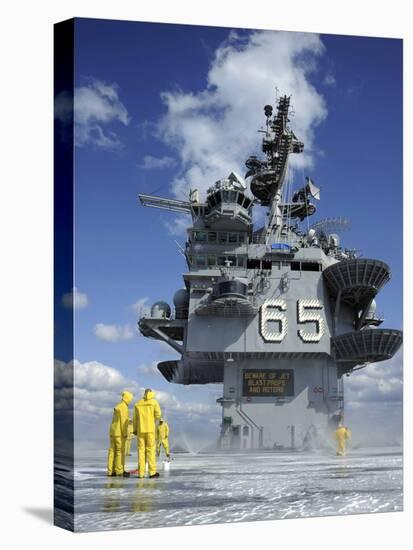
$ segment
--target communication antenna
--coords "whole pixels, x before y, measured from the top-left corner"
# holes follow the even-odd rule
[[[351,227],[351,221],[344,217],[333,217],[329,218],[325,218],[314,223],[309,228],[315,230],[315,235],[319,238],[324,235],[326,236],[332,233],[339,234],[345,231],[348,231]]]

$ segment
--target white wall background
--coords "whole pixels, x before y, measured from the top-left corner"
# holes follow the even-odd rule
[[[1,472],[1,539],[14,548],[79,548],[146,545],[155,548],[165,544],[170,548],[222,548],[228,543],[240,548],[251,548],[259,544],[321,549],[334,546],[336,550],[366,546],[373,549],[408,548],[412,510],[412,423],[410,357],[411,316],[407,305],[412,303],[411,292],[405,289],[405,494],[405,513],[199,527],[73,535],[53,527],[44,518],[51,517],[52,493],[52,142],[52,23],[75,16],[320,32],[405,38],[405,144],[406,182],[411,182],[412,112],[412,33],[407,1],[395,0],[390,3],[377,0],[334,2],[299,0],[287,2],[257,0],[243,4],[209,0],[206,4],[181,0],[161,0],[151,3],[98,0],[86,0],[27,2],[17,0],[1,4],[1,134],[1,267],[0,271],[2,348],[2,388],[0,406],[2,415]],[[405,281],[411,281],[411,215],[407,217],[407,205],[412,204],[410,186],[405,184]]]

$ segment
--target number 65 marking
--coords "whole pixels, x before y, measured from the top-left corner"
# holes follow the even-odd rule
[[[287,315],[283,312],[287,312],[287,302],[282,299],[272,299],[264,302],[260,309],[259,327],[259,331],[265,343],[281,343],[287,334],[288,326]],[[297,301],[297,324],[315,323],[315,332],[304,331],[303,329],[298,329],[297,332],[301,340],[306,343],[316,343],[320,341],[324,333],[324,320],[322,316],[318,311],[322,310],[323,306],[322,302],[316,299],[301,299]],[[276,324],[276,330],[272,327]]]
[[[297,301],[297,323],[315,323],[316,332],[309,332],[299,329],[297,332],[302,341],[306,343],[316,343],[320,341],[324,333],[324,321],[322,316],[316,311],[308,311],[311,310],[320,310],[323,308],[323,304],[317,299],[302,299]]]
[[[287,310],[287,304],[285,300],[281,299],[271,299],[264,302],[260,309],[259,327],[261,336],[266,343],[281,343],[287,333],[288,323],[286,315],[283,312]],[[276,323],[278,330],[274,331],[270,325]]]

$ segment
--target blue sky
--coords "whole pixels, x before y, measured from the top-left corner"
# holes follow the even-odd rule
[[[385,313],[385,327],[402,328],[402,41],[391,39],[249,31],[197,26],[77,19],[75,35],[75,106],[76,110],[75,187],[76,248],[75,357],[87,377],[99,371],[106,391],[117,391],[123,383],[135,382],[137,391],[148,385],[161,392],[167,412],[193,429],[211,416],[210,433],[217,430],[220,412],[214,401],[219,395],[219,388],[187,388],[169,384],[152,371],[153,362],[174,357],[173,351],[135,334],[138,307],[164,298],[171,304],[174,291],[181,287],[185,264],[174,241],[184,242],[183,221],[157,210],[140,207],[136,198],[139,192],[178,197],[195,182],[202,191],[232,170],[243,172],[242,160],[258,151],[260,137],[255,131],[264,123],[262,105],[274,102],[275,86],[283,93],[291,94],[296,113],[290,124],[307,147],[305,157],[292,169],[297,186],[309,174],[322,189],[322,199],[313,221],[329,216],[345,216],[352,221],[352,229],[343,235],[344,245],[361,249],[363,256],[383,259],[392,267],[392,280],[378,296],[378,311]],[[375,376],[364,375],[349,383],[349,398],[355,420],[363,398],[374,404],[379,414],[388,415],[383,407],[391,407],[393,424],[399,422],[401,395],[401,357],[389,366],[394,385],[383,390]],[[86,394],[103,405],[99,421],[105,423],[113,394]],[[70,304],[70,296],[62,301],[62,315]],[[83,426],[94,421],[84,413]],[[85,389],[100,391],[89,382]]]

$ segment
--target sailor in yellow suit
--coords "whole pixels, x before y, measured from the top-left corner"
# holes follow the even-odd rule
[[[335,437],[338,445],[336,453],[337,456],[346,456],[346,448],[347,442],[351,437],[351,433],[349,429],[340,423],[335,433]]]
[[[138,477],[144,478],[146,463],[148,463],[148,470],[150,478],[160,477],[156,470],[156,421],[161,418],[161,410],[158,402],[154,397],[154,392],[149,388],[145,390],[143,398],[136,403],[134,408],[133,433],[137,435],[138,457]]]
[[[125,462],[125,445],[128,433],[129,414],[128,407],[133,399],[133,394],[125,390],[121,395],[122,399],[120,403],[114,407],[114,410],[109,434],[110,438],[110,447],[108,452],[107,473],[108,476],[120,476],[129,477],[130,474],[124,470]]]
[[[162,418],[160,418],[157,433],[157,455],[160,456],[161,446],[163,446],[166,456],[168,460],[170,459],[169,444],[168,438],[169,434],[169,427],[167,422]]]
[[[128,425],[128,433],[125,445],[125,456],[131,456],[131,444],[134,436],[133,433],[133,421],[129,418]]]

